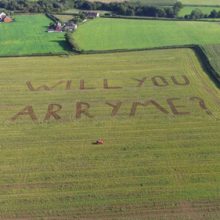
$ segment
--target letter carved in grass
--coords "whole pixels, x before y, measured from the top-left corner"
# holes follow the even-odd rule
[[[205,111],[208,115],[212,115],[212,113],[207,107],[204,100],[199,97],[191,97],[190,99],[191,101],[195,101],[198,102],[201,109],[205,110]]]
[[[83,114],[89,118],[93,118],[93,116],[89,113],[88,109],[89,111],[90,105],[88,103],[84,102],[77,102],[76,105],[76,119],[80,119],[82,114]]]
[[[52,116],[55,120],[58,120],[62,118],[56,113],[59,112],[62,108],[63,107],[59,104],[49,104],[48,106],[48,110],[45,116],[44,121],[48,121]]]
[[[130,113],[129,115],[131,116],[135,116],[138,105],[139,106],[147,107],[148,105],[152,105],[156,107],[156,109],[157,109],[161,112],[165,114],[169,114],[169,112],[158,103],[154,100],[149,100],[143,103],[139,102],[133,102]]]
[[[122,104],[122,103],[123,102],[119,101],[114,104],[110,103],[111,102],[107,102],[105,103],[113,108],[112,111],[111,115],[112,117],[116,116]]]
[[[168,101],[167,102],[170,108],[174,115],[189,115],[190,113],[191,112],[181,111],[180,112],[180,108],[185,108],[185,106],[181,105],[176,105],[175,101],[177,101],[181,99],[179,98],[170,98],[166,100]]]
[[[28,106],[27,106],[24,108],[11,118],[11,121],[15,121],[21,116],[29,116],[33,122],[36,122],[38,120],[36,114],[35,114],[32,106],[30,105]]]

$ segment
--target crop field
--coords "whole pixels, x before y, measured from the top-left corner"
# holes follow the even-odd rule
[[[164,219],[168,220],[198,219],[211,220],[220,218],[219,202],[220,190],[219,160],[220,132],[220,93],[203,69],[193,51],[189,49],[175,49],[139,52],[57,57],[1,58],[0,63],[0,112],[0,219],[14,218],[23,219],[138,219]],[[93,144],[99,138],[104,138],[104,145]]]
[[[206,53],[206,54],[208,57],[211,64],[217,73],[218,73],[219,77],[219,81],[220,79],[220,45],[219,45],[213,44],[215,45],[204,45],[203,48]]]
[[[220,25],[216,22],[180,21],[166,21],[144,20],[116,19],[112,19],[100,18],[86,23],[80,26],[77,31],[73,33],[74,38],[79,46],[82,50],[104,50],[125,49],[148,48],[167,46],[178,45],[201,44],[220,43]]]
[[[0,23],[0,56],[11,55],[28,55],[42,53],[65,53],[68,48],[64,38],[64,33],[48,33],[46,32],[48,24],[52,21],[43,15],[20,15],[15,17],[15,22],[9,23]]]
[[[218,0],[182,0],[180,1],[184,4],[191,5],[220,5],[220,1]]]
[[[180,11],[178,15],[179,16],[184,16],[189,14],[193,11],[191,10],[199,9],[205,14],[209,15],[212,10],[220,11],[220,7],[203,7],[199,6],[201,7],[191,6],[184,6]]]

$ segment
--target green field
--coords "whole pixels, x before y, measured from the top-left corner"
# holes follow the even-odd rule
[[[192,5],[220,5],[220,1],[218,0],[180,0],[183,4]]]
[[[207,56],[211,64],[218,74],[220,78],[220,45],[213,44],[215,45],[204,45],[203,48],[206,53]]]
[[[63,22],[67,22],[72,19],[75,18],[71,15],[63,15],[55,14],[54,16],[59,19],[59,20]]]
[[[165,219],[169,220],[192,219],[200,219],[211,220],[220,218],[219,202],[220,182],[219,168],[220,122],[220,92],[202,69],[193,51],[189,49],[178,49],[174,50],[159,50],[155,51],[58,57],[0,58],[0,97],[1,101],[0,108],[0,219],[7,219],[105,219]],[[91,144],[99,137],[105,140],[104,146]]]
[[[64,33],[48,33],[46,32],[48,25],[51,21],[43,15],[21,15],[19,16],[15,16],[15,22],[7,24],[4,23],[0,23],[0,56],[5,55],[28,55],[40,53],[65,53],[68,48],[64,38]]]
[[[135,0],[130,0],[128,1],[135,2],[141,2],[148,5],[171,5],[175,4],[176,0],[137,0],[139,1]]]
[[[135,2],[141,2],[148,5],[172,5],[177,1],[175,0],[130,0],[128,1]],[[105,3],[114,2],[122,2],[125,0],[99,0],[102,2],[107,2]],[[89,1],[93,2],[97,0],[89,0]]]
[[[188,15],[193,11],[191,10],[199,9],[205,14],[209,15],[212,10],[220,11],[220,7],[203,7],[199,6],[201,7],[191,6],[184,6],[180,11],[178,15],[179,16],[183,16]]]
[[[171,21],[139,20],[117,19],[113,19],[99,18],[101,19],[96,19],[80,26],[77,31],[73,33],[74,38],[81,49],[86,50],[105,50],[124,49],[145,48],[149,48],[167,46],[177,45],[200,44],[220,43],[220,26],[218,23],[210,22],[182,21]]]

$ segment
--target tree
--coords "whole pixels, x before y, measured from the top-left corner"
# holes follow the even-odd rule
[[[197,8],[193,10],[192,11],[190,15],[190,18],[193,19],[199,19],[204,17],[204,15],[202,11],[198,8]]]

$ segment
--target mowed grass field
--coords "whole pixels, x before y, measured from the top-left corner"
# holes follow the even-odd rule
[[[0,219],[39,219],[144,219],[200,219],[211,220],[220,218],[220,173],[219,149],[220,143],[220,92],[202,69],[193,51],[189,49],[176,49],[139,52],[60,57],[0,58],[0,113]],[[102,137],[105,141],[104,146],[92,143]]]
[[[117,19],[112,19],[100,18],[88,22],[80,26],[73,35],[77,43],[82,50],[104,50],[125,49],[148,48],[167,46],[178,45],[201,44],[220,43],[220,26],[218,23],[210,22],[186,21],[167,21],[139,20]]]
[[[65,53],[68,48],[64,38],[64,33],[47,33],[46,31],[48,26],[52,21],[44,15],[18,15],[14,17],[16,22],[8,23],[0,23],[0,56],[9,55],[27,55],[43,53]]]

